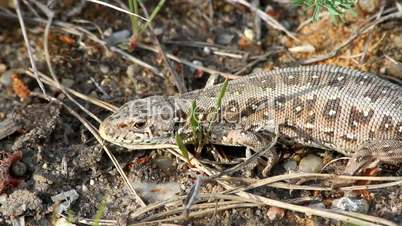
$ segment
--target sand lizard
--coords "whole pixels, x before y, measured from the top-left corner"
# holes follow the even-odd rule
[[[307,146],[333,150],[351,157],[346,172],[353,174],[372,161],[380,161],[398,163],[402,161],[402,87],[371,74],[333,65],[314,65],[277,69],[267,72],[261,72],[229,82],[218,118],[212,124],[208,139],[209,143],[233,146],[246,146],[257,152],[268,148],[267,136],[279,130],[280,136]],[[154,149],[176,144],[174,135],[178,132],[191,141],[192,133],[187,119],[192,101],[196,100],[201,125],[209,123],[215,111],[215,103],[219,90],[219,85],[210,87],[176,96],[153,96],[128,102],[101,123],[99,131],[102,137],[109,142],[131,149]],[[272,150],[267,157],[273,165],[277,156]]]

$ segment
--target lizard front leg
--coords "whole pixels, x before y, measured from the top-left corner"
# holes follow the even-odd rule
[[[214,128],[211,132],[210,139],[211,143],[232,146],[243,146],[254,151],[256,153],[248,158],[247,158],[245,162],[239,166],[234,167],[224,171],[222,174],[227,174],[232,173],[236,171],[242,167],[240,166],[246,165],[246,166],[251,164],[253,167],[257,166],[253,163],[255,163],[257,158],[263,156],[267,159],[266,166],[262,173],[265,177],[267,175],[273,166],[277,163],[278,159],[278,155],[273,147],[276,142],[276,137],[272,134],[255,133],[255,132],[246,131],[239,129],[231,129],[231,130],[219,128]]]

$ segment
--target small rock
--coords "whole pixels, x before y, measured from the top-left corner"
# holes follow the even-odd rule
[[[111,34],[112,31],[107,29],[104,33],[105,33],[105,37],[106,36],[110,36],[106,39],[106,42],[110,45],[115,45],[122,42],[126,41],[129,37],[131,33],[130,32],[129,30],[123,30],[112,33]],[[106,35],[106,33],[111,33],[110,35]]]
[[[235,36],[231,34],[222,34],[220,35],[219,35],[217,39],[217,43],[223,45],[227,45],[231,43]]]
[[[101,64],[99,67],[100,71],[104,74],[107,74],[110,70],[110,69],[107,65]]]
[[[208,55],[212,54],[211,53],[211,49],[209,47],[205,46],[203,49],[203,52]]]
[[[250,41],[254,41],[255,37],[254,31],[252,29],[248,28],[246,28],[243,33],[244,37]]]
[[[313,173],[320,172],[323,166],[323,163],[321,158],[313,154],[308,154],[308,155],[302,158],[299,164],[299,171],[307,173]]]
[[[316,203],[313,203],[309,205],[309,207],[317,209],[325,209],[326,208],[324,203],[320,202]]]
[[[154,34],[157,36],[161,35],[165,32],[164,31],[163,27],[155,27],[154,30]]]
[[[74,80],[66,78],[63,78],[61,82],[64,87],[71,88],[73,85],[74,84]]]
[[[156,166],[164,171],[165,173],[170,174],[173,170],[173,164],[172,160],[168,158],[165,158],[161,157],[163,158],[158,158],[153,161]]]
[[[14,72],[10,70],[6,71],[0,76],[0,84],[2,84],[7,87],[10,86],[12,81],[11,82],[11,78]]]
[[[59,218],[55,223],[54,225],[57,226],[77,226],[74,224],[69,222],[64,218]]]
[[[345,211],[349,211],[363,213],[367,213],[369,209],[369,205],[367,201],[365,199],[361,199],[346,197],[341,197],[343,198],[333,200],[331,209],[340,209]]]
[[[140,68],[136,65],[130,65],[127,67],[126,74],[127,74],[129,78],[134,78],[139,69]]]
[[[0,74],[4,73],[5,72],[7,68],[5,64],[0,64]]]
[[[295,172],[297,168],[297,162],[293,160],[288,160],[283,164],[283,168],[289,173],[290,172]]]
[[[284,209],[278,207],[272,206],[271,206],[267,212],[267,214],[268,218],[272,221],[276,219],[282,219],[284,217],[285,213]]]
[[[358,3],[358,4],[360,8],[361,9],[367,13],[372,13],[378,9],[380,5],[380,0],[359,0]]]
[[[144,198],[145,199],[154,202],[167,200],[176,196],[176,194],[180,192],[181,191],[180,186],[180,184],[172,182],[163,184],[147,183],[136,182],[134,183],[133,184],[134,188],[140,192]]]
[[[306,44],[304,45],[292,47],[288,49],[290,52],[297,53],[311,53],[315,52],[315,47],[309,44]]]
[[[385,66],[387,73],[397,78],[402,79],[402,63],[399,62],[392,59],[388,59],[385,63]]]
[[[73,189],[68,191],[60,193],[51,197],[52,201],[55,203],[59,203],[59,213],[62,213],[67,211],[72,203],[76,200],[78,199],[79,195],[76,190]]]

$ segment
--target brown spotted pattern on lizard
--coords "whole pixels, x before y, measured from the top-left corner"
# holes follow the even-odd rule
[[[216,144],[246,146],[256,151],[260,151],[267,147],[266,136],[278,131],[281,136],[307,146],[334,150],[348,156],[375,153],[379,159],[388,162],[402,162],[402,88],[375,75],[332,65],[316,65],[278,69],[268,72],[262,72],[229,82],[222,104],[222,108],[217,120],[212,123],[209,142]],[[196,100],[200,121],[203,125],[208,125],[215,111],[215,106],[220,86],[218,85],[177,96],[166,97],[155,96],[129,102],[124,105],[101,124],[100,133],[103,138],[113,143],[132,149],[144,149],[164,147],[175,143],[174,134],[178,132],[190,140],[191,130],[188,124],[187,115],[190,110],[191,102]],[[376,146],[378,151],[367,152],[367,144]],[[383,157],[380,152],[389,153],[392,158]]]

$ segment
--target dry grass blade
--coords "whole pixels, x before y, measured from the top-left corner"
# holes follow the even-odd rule
[[[361,35],[366,33],[372,29],[377,25],[385,21],[392,19],[401,19],[402,17],[402,12],[399,11],[395,12],[396,11],[396,7],[394,7],[387,10],[384,10],[384,14],[388,13],[392,13],[385,16],[378,18],[378,15],[373,16],[368,19],[360,28],[357,32],[353,33],[349,38],[340,44],[338,45],[331,51],[327,54],[316,56],[313,57],[305,60],[300,61],[299,63],[304,64],[309,64],[314,63],[331,58],[337,55],[341,49],[342,49],[347,46],[354,40]]]
[[[33,58],[31,47],[29,43],[29,42],[25,26],[21,11],[20,7],[19,2],[18,0],[14,0],[14,2],[17,14],[18,20],[20,24],[21,30],[27,50],[33,72],[36,80],[43,94],[46,95],[46,91],[43,84],[40,80],[38,75],[37,68],[35,62]]]
[[[241,76],[240,76],[228,73],[221,72],[213,69],[209,69],[209,68],[198,65],[195,64],[191,62],[180,58],[172,54],[167,53],[166,56],[171,59],[179,63],[181,63],[194,68],[197,69],[199,69],[206,72],[210,74],[216,74],[220,75],[225,78],[230,79],[237,79],[243,77]],[[138,47],[144,49],[151,51],[155,53],[158,53],[158,50],[155,48],[147,45],[139,44],[138,43]]]
[[[248,2],[244,0],[226,0],[227,2],[234,3],[238,3],[243,5],[244,6],[245,6],[255,13],[270,26],[274,28],[275,29],[282,31],[288,36],[293,39],[297,41],[300,41],[296,37],[281,24],[279,22],[269,15],[261,10],[257,8]]]
[[[130,54],[119,48],[114,47],[110,47],[110,50],[114,52],[116,52],[122,55],[127,59],[133,62],[134,63],[139,65],[150,70],[151,71],[155,74],[159,76],[164,77],[163,73],[162,73],[156,68],[148,64],[143,61],[142,61],[137,58],[136,58]]]
[[[171,74],[172,76],[172,78],[179,92],[179,93],[183,93],[187,91],[187,89],[185,85],[183,77],[179,76],[174,69],[173,69],[168,60],[164,50],[161,45],[156,35],[155,35],[153,26],[151,22],[149,22],[151,21],[147,22],[149,27],[150,27],[150,33],[151,33],[156,44],[163,59],[164,64]],[[146,8],[142,2],[140,0],[139,3],[145,15],[149,18],[149,16]]]
[[[396,226],[396,224],[390,221],[380,218],[362,214],[362,216],[358,218],[357,217],[349,216],[329,210],[311,208],[288,203],[272,199],[242,191],[235,193],[238,195],[249,200],[249,202],[253,202],[265,205],[275,206],[281,208],[289,210],[303,213],[309,215],[313,215],[333,219],[347,223],[350,223],[360,225],[383,225]],[[206,167],[194,157],[190,155],[191,164],[201,171],[208,175],[212,175],[218,173],[213,170]],[[217,179],[217,182],[226,188],[230,190],[235,188],[229,183],[221,179]],[[180,155],[179,150],[175,149],[169,149],[170,153],[183,160],[182,156]],[[377,222],[385,222],[380,224]]]
[[[155,225],[156,224],[166,222],[170,222],[181,221],[189,219],[196,217],[200,217],[204,216],[209,215],[217,211],[222,211],[237,208],[248,208],[261,206],[259,204],[247,203],[237,203],[230,205],[226,205],[222,207],[215,208],[209,208],[209,209],[192,212],[188,217],[186,216],[178,216],[167,218],[160,220],[151,221],[138,223],[136,224],[131,224],[128,226],[133,226],[151,224]]]
[[[118,107],[104,101],[99,100],[99,99],[88,96],[72,89],[64,87],[61,83],[60,86],[61,87],[66,91],[79,98],[85,101],[87,101],[95,105],[103,108],[112,112],[113,112],[117,111]],[[39,78],[42,82],[55,88],[58,88],[55,81],[54,82],[51,78],[40,72],[38,72],[40,78]],[[21,70],[22,73],[27,75],[31,77],[34,77],[33,73],[30,71],[25,70]]]
[[[270,186],[278,188],[288,189],[295,190],[325,190],[329,191],[334,189],[330,187],[317,187],[301,185],[297,185],[286,183],[278,183],[276,182],[288,180],[305,178],[318,179],[322,178],[323,179],[336,180],[340,179],[357,180],[382,181],[393,181],[388,183],[356,186],[340,187],[335,190],[346,191],[368,189],[375,189],[388,187],[392,186],[396,186],[402,184],[402,177],[382,177],[360,176],[340,176],[332,174],[305,173],[292,173],[290,174],[285,174],[257,180],[252,179],[248,179],[244,182],[252,183],[250,185],[242,187],[238,187],[233,190],[228,190],[224,193],[233,193],[252,189],[257,188],[263,186]],[[235,178],[232,179],[236,180]]]
[[[72,97],[69,93],[65,91],[64,87],[62,86],[61,85],[55,73],[51,64],[50,56],[48,46],[48,37],[50,29],[53,19],[53,14],[48,13],[49,18],[47,23],[46,26],[44,34],[44,50],[46,62],[50,73],[58,89],[60,89],[67,97],[67,98],[80,108],[83,111],[94,119],[98,122],[100,123],[101,121],[99,118],[83,106]]]
[[[53,101],[61,105],[69,112],[81,122],[96,139],[105,151],[108,156],[112,161],[120,175],[122,177],[137,201],[142,207],[146,206],[145,202],[142,200],[135,190],[133,186],[120,166],[120,165],[117,160],[104,144],[102,139],[99,134],[96,128],[89,122],[85,119],[81,117],[78,113],[68,106],[59,100],[53,97],[48,96],[48,97],[42,95],[38,93],[32,93],[33,96],[36,96],[44,99]]]
[[[102,1],[96,0],[87,0],[87,1],[102,5],[106,6],[113,9],[130,15],[135,16],[147,22],[149,21],[148,19],[136,14],[124,9],[118,7]]]

